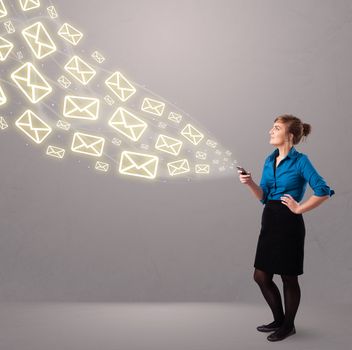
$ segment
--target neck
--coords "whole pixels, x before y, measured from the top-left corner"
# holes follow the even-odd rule
[[[286,156],[289,152],[291,148],[294,145],[286,143],[285,144],[277,146],[277,147],[279,151],[279,157],[282,158],[286,157]]]

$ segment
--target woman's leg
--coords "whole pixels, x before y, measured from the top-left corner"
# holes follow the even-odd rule
[[[284,313],[282,304],[281,297],[279,290],[277,286],[273,281],[273,274],[268,273],[259,269],[255,269],[254,274],[254,281],[258,284],[265,299],[269,305],[274,317],[274,322],[273,322],[267,326],[280,326],[284,319]]]
[[[285,310],[285,317],[283,327],[286,329],[291,329],[294,325],[294,321],[298,308],[300,302],[301,294],[300,287],[298,281],[298,276],[281,275],[283,283],[284,296]]]

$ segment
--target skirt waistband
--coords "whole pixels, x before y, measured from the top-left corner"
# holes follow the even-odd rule
[[[280,200],[268,200],[266,203],[267,206],[282,206],[286,207],[286,205]]]
[[[280,200],[268,200],[265,205],[264,207],[264,211],[265,211],[265,207],[270,208],[275,211],[276,210],[280,212],[281,213],[287,213],[290,215],[297,216],[295,217],[302,216],[304,215],[302,214],[296,214],[291,211],[286,204],[285,204]]]

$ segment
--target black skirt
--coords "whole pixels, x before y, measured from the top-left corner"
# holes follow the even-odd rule
[[[299,275],[303,274],[304,249],[305,231],[305,226],[302,214],[295,214],[284,204],[279,200],[269,200],[264,207],[262,217],[260,234],[258,240],[255,258],[254,267],[270,273],[284,275]]]

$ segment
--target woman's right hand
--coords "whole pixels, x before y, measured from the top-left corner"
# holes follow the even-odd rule
[[[251,175],[251,173],[249,172],[247,172],[247,175],[242,175],[241,171],[239,170],[236,171],[239,173],[239,178],[241,183],[249,185],[249,184],[253,182]]]

